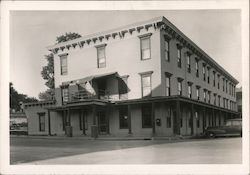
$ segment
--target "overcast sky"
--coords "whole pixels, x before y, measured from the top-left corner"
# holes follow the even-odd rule
[[[162,11],[156,11],[66,11],[12,11],[10,17],[10,81],[13,82],[15,88],[20,92],[34,97],[38,97],[39,92],[45,91],[47,87],[44,85],[45,81],[41,77],[41,71],[46,62],[43,55],[48,54],[46,47],[55,43],[56,37],[67,32],[76,32],[82,35],[82,36],[125,25],[132,23],[150,19],[159,16],[164,16],[169,20],[225,69],[232,75],[242,84],[241,66],[241,19],[239,10],[178,10],[173,11],[168,10]]]

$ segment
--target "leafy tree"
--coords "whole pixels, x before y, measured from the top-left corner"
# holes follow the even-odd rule
[[[47,60],[47,65],[42,68],[41,74],[43,79],[46,80],[45,84],[49,89],[48,88],[45,92],[41,92],[39,95],[39,99],[42,100],[53,100],[54,98],[54,90],[55,86],[54,81],[54,60],[53,53],[49,53],[48,55],[45,55],[45,59]],[[66,33],[63,35],[56,37],[56,44],[63,42],[64,42],[75,39],[80,37],[82,36],[76,33],[74,33],[68,32],[70,33]]]
[[[15,89],[12,82],[9,83],[10,93],[10,108],[15,110],[16,111],[20,111],[21,107],[20,106],[21,102],[24,103],[33,102],[37,102],[38,100],[36,98],[32,97],[28,97],[27,95],[23,94],[19,94]]]

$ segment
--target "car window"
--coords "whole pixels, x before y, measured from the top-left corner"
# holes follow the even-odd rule
[[[234,126],[238,126],[241,125],[241,121],[232,121],[232,125]]]
[[[226,124],[226,126],[231,126],[231,121],[227,121]]]

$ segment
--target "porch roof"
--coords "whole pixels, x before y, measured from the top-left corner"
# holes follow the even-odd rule
[[[115,105],[126,105],[130,104],[132,105],[146,103],[151,103],[156,102],[154,103],[166,101],[174,101],[179,100],[179,101],[188,103],[197,105],[198,106],[206,107],[211,109],[220,110],[226,112],[235,113],[233,114],[238,114],[238,112],[227,109],[217,106],[193,99],[188,98],[188,97],[181,96],[175,95],[177,96],[165,96],[151,97],[147,98],[133,99],[129,100],[117,101],[116,100]]]
[[[85,99],[84,101],[72,102],[68,103],[64,105],[59,106],[55,106],[47,107],[46,109],[53,111],[58,111],[67,109],[80,108],[84,106],[96,105],[99,106],[105,106],[111,103],[111,102],[107,100],[93,99]]]
[[[76,83],[78,84],[83,83],[96,79],[105,77],[113,75],[117,77],[120,77],[118,73],[119,72],[111,72],[107,73],[101,74],[89,76],[79,79],[65,82],[62,83],[63,86]]]

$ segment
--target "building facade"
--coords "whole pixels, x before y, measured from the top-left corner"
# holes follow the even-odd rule
[[[31,129],[28,134],[68,135],[68,127],[74,135],[90,136],[96,127],[98,135],[125,136],[142,136],[146,137],[157,136],[173,136],[178,135],[189,136],[202,134],[207,126],[223,125],[225,120],[237,116],[235,87],[238,81],[233,77],[202,50],[170,22],[164,17],[158,17],[153,19],[96,34],[86,36],[73,40],[47,47],[54,55],[55,91],[55,102],[40,102],[40,106],[35,103],[26,104],[25,109]],[[43,127],[41,132],[41,122]]]

